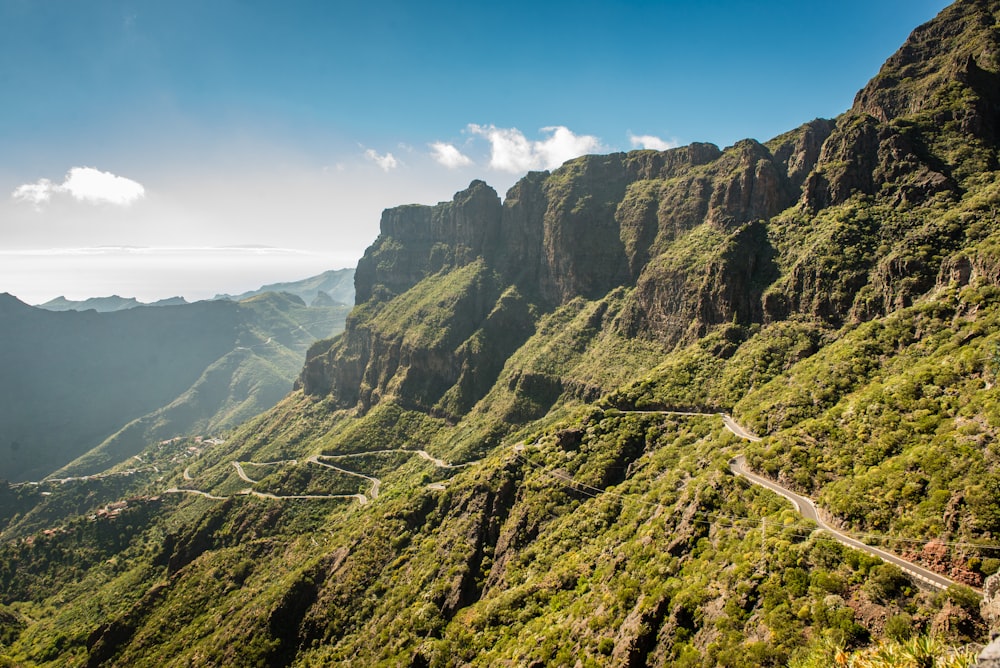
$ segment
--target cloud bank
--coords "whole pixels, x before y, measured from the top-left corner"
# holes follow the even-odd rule
[[[550,136],[540,140],[529,140],[518,128],[499,128],[493,125],[468,124],[468,132],[486,138],[491,146],[490,167],[498,170],[515,173],[541,169],[554,169],[566,161],[584,154],[598,152],[602,147],[600,140],[596,137],[589,135],[577,135],[563,125],[541,128],[541,132]]]
[[[634,135],[630,133],[629,138],[633,148],[649,149],[662,151],[678,147],[679,143],[673,140],[665,140],[653,135]]]
[[[90,167],[72,167],[60,185],[44,178],[34,183],[24,184],[16,188],[11,195],[13,199],[33,204],[39,206],[51,200],[53,196],[67,195],[76,200],[97,204],[109,204],[126,207],[145,196],[145,188],[138,182]]]

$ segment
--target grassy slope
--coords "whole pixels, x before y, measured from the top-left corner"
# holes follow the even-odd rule
[[[390,462],[358,461],[356,470],[383,477],[383,495],[367,509],[349,501],[277,502],[241,497],[225,502],[168,496],[170,514],[153,516],[128,548],[136,556],[123,571],[87,568],[89,591],[119,592],[133,605],[110,614],[133,626],[117,665],[150,665],[193,658],[247,665],[260,661],[301,665],[404,663],[418,655],[434,665],[577,660],[596,665],[638,659],[683,665],[777,665],[812,652],[810,642],[862,642],[892,629],[941,629],[950,618],[952,637],[977,636],[974,603],[962,595],[922,595],[894,570],[821,538],[780,500],[728,475],[725,464],[734,453],[749,450],[714,419],[629,415],[591,408],[567,393],[544,419],[526,424],[482,461],[457,472],[443,471],[416,457]],[[750,387],[736,411],[765,432],[771,408],[795,404],[785,393],[817,375],[847,378],[844,385],[827,389],[808,420],[792,419],[756,448],[778,448],[817,419],[845,419],[838,406],[876,383],[899,382],[922,372],[897,334],[886,335],[886,355],[855,379],[838,366],[864,344],[869,352],[880,341],[873,333],[918,325],[934,366],[963,358],[933,338],[934,325],[959,342],[977,322],[988,333],[997,307],[969,290],[951,297],[979,303],[971,323],[955,322],[942,297],[848,332],[833,343],[821,325],[786,323],[735,333],[725,326],[699,343],[666,355],[658,366],[621,352],[622,341],[584,326],[606,302],[579,302],[554,315],[509,363],[504,375],[550,374],[563,378],[640,378],[603,402],[669,406],[678,403],[721,406]],[[495,409],[515,402],[519,386],[502,380],[477,410],[455,427],[385,405],[359,419],[294,394],[277,409],[243,427],[226,448],[206,452],[192,465],[193,487],[228,494],[242,487],[229,462],[399,447],[473,451],[495,431]],[[37,621],[19,636],[12,656],[26,658],[82,656],[96,621],[109,614],[69,592],[51,599],[43,585],[37,602],[16,608]],[[937,528],[919,519],[939,510],[903,506],[886,523],[889,530],[922,537],[939,536]],[[937,471],[945,487],[963,488],[977,467]],[[276,466],[260,488],[299,479]],[[975,361],[965,367],[966,382],[986,393]],[[802,438],[794,451],[826,452],[829,444]],[[975,360],[974,340],[989,349],[990,334],[965,341],[963,350]],[[151,484],[151,492],[181,481],[178,467],[169,479]],[[232,637],[256,638],[234,655]],[[632,367],[607,366],[606,359],[634,360]],[[521,455],[510,446],[522,438],[531,443]],[[784,462],[780,469],[796,472],[798,459]],[[962,537],[983,537],[970,523]],[[448,478],[444,493],[427,486]],[[55,600],[75,602],[56,611]],[[698,373],[716,381],[698,384]]]
[[[694,343],[671,349],[617,333],[615,322],[632,294],[622,289],[596,301],[577,300],[541,319],[533,336],[509,359],[492,391],[457,425],[385,402],[362,417],[295,393],[274,410],[241,427],[226,445],[164,469],[164,480],[135,481],[134,493],[149,495],[180,485],[229,496],[244,488],[230,461],[300,460],[257,470],[262,491],[360,493],[369,483],[308,468],[307,455],[421,447],[456,461],[485,458],[464,469],[442,470],[415,456],[359,458],[344,467],[384,479],[381,498],[365,508],[350,500],[274,501],[239,496],[224,502],[170,495],[160,501],[168,511],[137,515],[121,567],[111,567],[82,530],[3,548],[5,563],[39,563],[41,544],[83,557],[77,566],[94,596],[66,586],[73,573],[53,566],[25,594],[8,583],[4,601],[27,621],[10,651],[17,660],[66,662],[72,656],[114,657],[118,665],[155,665],[163,660],[314,665],[425,662],[434,665],[584,661],[585,665],[641,661],[681,665],[779,665],[834,645],[920,630],[946,633],[953,639],[982,637],[974,600],[965,593],[930,594],[917,591],[899,572],[817,536],[781,500],[728,475],[726,461],[742,450],[755,465],[816,494],[849,527],[923,539],[988,541],[999,513],[994,495],[996,288],[976,280],[966,288],[944,284],[928,297],[885,317],[835,330],[823,318],[804,317],[762,326],[719,325]],[[752,447],[727,434],[716,419],[620,414],[617,408],[729,408],[768,439]],[[394,306],[420,320],[458,291],[434,287],[469,284],[467,275],[436,279]],[[999,565],[990,552],[963,547],[938,559],[971,581]],[[965,243],[965,255],[988,257],[992,236]],[[118,598],[131,603],[108,610],[92,602]],[[388,331],[394,322],[381,311],[371,320]],[[232,637],[255,638],[237,652]],[[404,327],[407,336],[420,338],[423,330]],[[195,480],[182,480],[183,463]]]
[[[541,320],[533,337],[510,359],[490,393],[455,426],[385,402],[362,417],[298,395],[238,430],[226,447],[207,451],[187,463],[195,480],[182,481],[180,464],[146,486],[147,495],[177,484],[228,496],[245,487],[230,462],[299,459],[299,464],[260,469],[260,490],[365,492],[369,483],[314,472],[300,461],[309,455],[420,447],[458,461],[486,457],[464,470],[441,470],[418,458],[360,459],[344,466],[383,479],[382,496],[367,508],[348,500],[275,502],[243,496],[224,502],[170,495],[161,502],[171,511],[140,518],[125,554],[135,555],[122,570],[106,567],[100,552],[78,566],[98,600],[121,598],[134,604],[103,610],[73,589],[59,590],[71,574],[56,567],[26,596],[8,588],[5,600],[30,622],[10,650],[20,660],[65,662],[69,656],[114,656],[118,665],[155,665],[163,660],[314,665],[424,662],[437,665],[576,661],[597,665],[635,660],[681,665],[777,665],[821,651],[824,643],[861,643],[888,633],[944,632],[954,639],[981,637],[974,602],[966,593],[922,594],[895,570],[821,538],[778,499],[728,475],[727,458],[743,450],[758,467],[813,492],[851,528],[924,539],[990,540],[998,510],[994,485],[996,288],[976,281],[964,288],[946,285],[912,306],[870,322],[835,330],[821,318],[806,317],[760,326],[720,325],[692,344],[669,350],[651,340],[622,337],[613,325],[631,293],[619,290],[595,301],[576,300]],[[714,419],[619,414],[616,408],[729,408],[768,439],[752,447],[734,438]],[[999,565],[990,552],[963,547],[938,560],[972,581]],[[93,541],[71,542],[76,531],[48,539],[66,553],[93,551]],[[6,545],[3,560],[38,562],[37,547]],[[429,283],[410,309],[425,318],[435,290]],[[966,244],[964,254],[987,257],[992,246],[989,236]],[[235,654],[232,637],[256,639]],[[522,454],[511,447],[522,439],[530,444]]]

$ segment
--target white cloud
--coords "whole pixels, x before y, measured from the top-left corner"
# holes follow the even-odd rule
[[[653,135],[634,135],[629,132],[629,138],[633,148],[649,149],[662,151],[678,147],[680,143],[674,140],[665,140]]]
[[[541,132],[549,135],[546,139],[531,141],[517,128],[498,128],[494,125],[484,126],[470,124],[467,129],[473,134],[485,137],[491,144],[490,167],[507,172],[520,172],[537,169],[554,169],[566,161],[584,154],[598,152],[602,147],[599,138],[589,135],[577,135],[563,125],[541,128]]]
[[[387,172],[399,166],[399,162],[390,151],[383,155],[381,155],[372,149],[367,149],[364,154],[366,158],[373,162],[384,171]]]
[[[104,203],[122,206],[128,206],[145,196],[145,188],[138,182],[90,167],[73,167],[66,175],[62,183],[58,184],[44,178],[34,183],[24,184],[16,188],[11,194],[14,199],[30,203],[38,206],[49,201],[53,195],[66,194],[79,201],[84,201],[97,204]]]
[[[53,193],[60,187],[44,178],[35,183],[18,186],[12,193],[12,198],[34,204],[37,206],[48,201]]]
[[[473,161],[467,156],[461,153],[454,145],[442,142],[435,142],[430,144],[433,159],[447,168],[452,169],[472,165]]]

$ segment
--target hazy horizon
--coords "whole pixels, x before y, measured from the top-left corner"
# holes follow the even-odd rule
[[[302,280],[330,270],[354,268],[357,260],[347,262],[346,257],[287,249],[265,248],[79,248],[13,252],[0,251],[1,275],[8,277],[4,284],[18,284],[20,275],[35,285],[18,291],[4,287],[0,292],[8,292],[27,304],[38,305],[61,296],[74,301],[116,295],[147,303],[180,295],[191,302],[212,298],[219,294],[240,294],[269,284]]]

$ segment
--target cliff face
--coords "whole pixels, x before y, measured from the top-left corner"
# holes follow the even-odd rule
[[[501,205],[496,192],[482,181],[473,181],[466,190],[456,194],[452,201],[434,206],[410,205],[386,210],[382,216],[379,240],[369,248],[359,262],[355,275],[356,303],[362,304],[376,297],[383,300],[406,291],[426,276],[436,273],[446,267],[461,266],[490,253],[497,247],[500,227]]]
[[[959,119],[965,130],[977,134],[990,124],[989,119],[995,116],[998,91],[996,84],[997,71],[1000,66],[1000,36],[996,34],[997,8],[988,0],[976,0],[968,2],[958,2],[945,9],[936,19],[914,30],[902,47],[885,62],[878,75],[857,94],[852,111],[870,116],[883,123],[928,112],[941,120]],[[958,91],[970,93],[969,104],[958,107],[943,104]]]
[[[996,4],[983,0],[955,3],[934,20],[916,29],[905,43],[883,66],[878,75],[858,93],[851,110],[842,118],[819,159],[819,167],[806,184],[806,204],[814,211],[843,202],[857,192],[876,196],[901,206],[919,204],[938,194],[957,194],[962,191],[961,180],[971,173],[996,168],[996,151],[1000,130],[1000,41],[996,28],[998,18]]]
[[[816,145],[828,126],[818,120],[776,144],[779,154],[750,139],[723,152],[711,144],[697,144],[664,152],[644,151],[578,158],[552,173],[531,173],[511,188],[503,204],[488,185],[477,180],[450,201],[433,206],[404,206],[384,211],[379,239],[369,248],[356,271],[357,310],[350,316],[344,336],[330,346],[313,350],[298,383],[308,394],[332,396],[338,406],[368,409],[384,398],[454,417],[471,407],[495,382],[506,358],[534,332],[532,313],[545,313],[578,298],[597,299],[617,288],[637,288],[619,326],[622,332],[672,343],[726,321],[754,322],[761,319],[760,292],[775,270],[766,231],[758,224],[793,204],[799,198],[802,172],[819,157]],[[416,335],[430,319],[448,333],[444,338]]]
[[[970,176],[996,167],[1000,117],[996,9],[989,2],[964,2],[917,30],[858,96],[852,109],[835,121],[815,120],[763,144],[748,138],[724,150],[706,143],[661,152],[643,151],[577,158],[550,173],[530,173],[512,187],[503,201],[480,180],[444,204],[390,208],[383,215],[380,235],[357,266],[357,310],[341,340],[311,356],[299,382],[308,394],[331,394],[339,406],[367,409],[385,397],[455,416],[476,402],[496,378],[503,364],[475,356],[488,327],[491,354],[511,354],[533,333],[535,318],[580,298],[597,301],[619,287],[629,291],[620,312],[609,325],[622,336],[647,339],[668,347],[700,337],[716,325],[766,323],[801,314],[835,324],[869,319],[907,305],[936,285],[950,255],[970,240],[962,225],[943,220],[934,209],[962,199]],[[429,302],[457,309],[434,317],[449,335],[430,344],[406,332],[432,316]],[[407,311],[402,321],[378,317],[378,313]],[[446,282],[442,277],[474,264],[478,267]],[[969,267],[987,264],[974,252],[964,260]],[[414,395],[409,377],[429,378]]]

